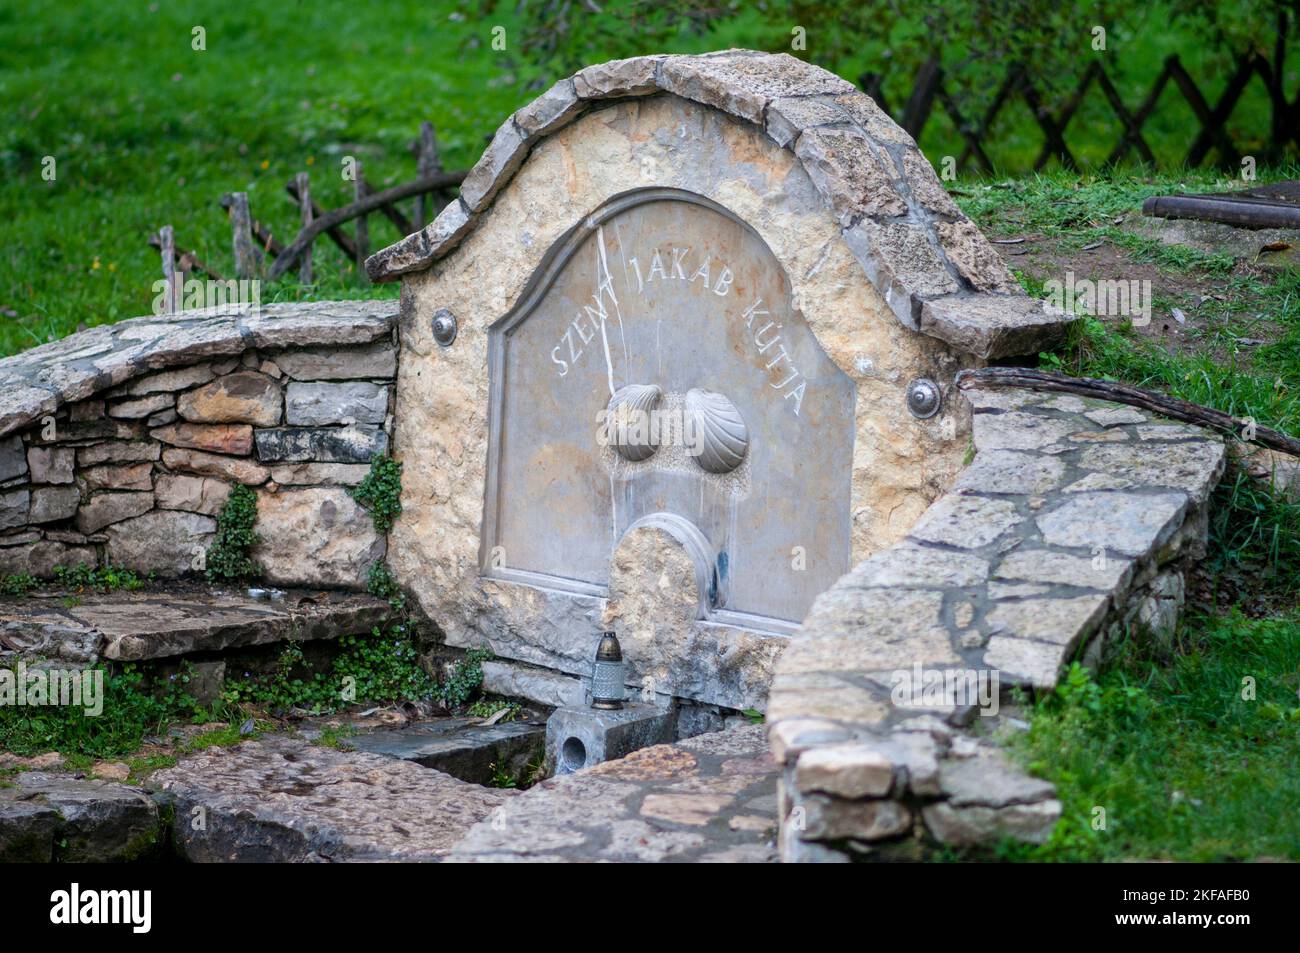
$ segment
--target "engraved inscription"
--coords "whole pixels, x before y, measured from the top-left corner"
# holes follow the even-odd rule
[[[713,562],[711,619],[769,631],[792,631],[818,595],[849,569],[855,385],[827,356],[793,301],[789,278],[757,232],[722,208],[690,193],[655,190],[618,197],[585,219],[554,247],[521,302],[491,327],[492,417],[482,549],[484,573],[497,579],[598,596],[608,586],[611,555],[628,529],[643,519],[679,519],[697,529]],[[509,554],[505,566],[488,559],[498,550]],[[807,553],[796,565],[789,553]]]

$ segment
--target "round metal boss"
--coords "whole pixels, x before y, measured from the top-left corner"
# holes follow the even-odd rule
[[[906,400],[909,411],[918,419],[929,419],[939,412],[942,400],[940,388],[934,381],[924,378],[919,378],[911,381],[907,387]]]
[[[449,347],[455,340],[458,330],[458,322],[454,315],[448,310],[444,308],[435,312],[432,321],[432,330],[435,341],[442,347]]]

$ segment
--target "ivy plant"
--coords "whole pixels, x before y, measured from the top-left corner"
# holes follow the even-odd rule
[[[253,489],[245,485],[236,485],[218,515],[216,536],[206,555],[206,576],[209,582],[227,581],[254,578],[260,575],[261,570],[251,558],[248,551],[262,540],[254,529],[257,517],[257,498]]]
[[[370,512],[376,531],[381,534],[387,534],[402,511],[400,499],[402,464],[384,454],[372,458],[369,472],[363,480],[349,491],[355,500]]]

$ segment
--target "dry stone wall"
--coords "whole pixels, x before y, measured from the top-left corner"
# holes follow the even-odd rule
[[[1223,472],[1226,453],[1221,437],[1124,406],[1043,392],[967,391],[973,411],[974,457],[948,493],[933,504],[904,540],[864,561],[818,598],[803,626],[777,664],[767,712],[773,754],[782,765],[782,857],[790,861],[839,861],[907,848],[922,839],[962,848],[1010,837],[1037,843],[1048,838],[1061,810],[1052,785],[1017,769],[995,742],[996,708],[1017,685],[1027,692],[1052,689],[1071,660],[1096,663],[1123,632],[1169,637],[1181,609],[1185,566],[1204,555],[1210,494]],[[992,690],[986,699],[971,695],[981,676]]]
[[[57,566],[110,564],[169,578],[195,570],[216,529],[216,517],[236,483],[257,488],[260,543],[253,553],[268,583],[363,588],[369,567],[384,555],[385,541],[346,489],[365,477],[372,457],[387,451],[392,422],[392,383],[396,374],[395,302],[332,302],[266,306],[254,311],[192,311],[172,316],[139,318],[85,331],[0,362],[0,572],[49,577]]]

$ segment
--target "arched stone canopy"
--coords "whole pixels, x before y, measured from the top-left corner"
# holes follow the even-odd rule
[[[794,150],[780,146],[760,125],[689,97],[665,94],[612,99],[539,139],[452,250],[404,276],[393,448],[403,464],[403,515],[391,532],[389,567],[454,646],[488,646],[500,657],[579,675],[587,673],[605,600],[610,553],[631,519],[659,509],[691,519],[726,561],[726,595],[697,626],[665,634],[668,670],[655,677],[656,691],[734,708],[762,707],[773,661],[813,598],[854,563],[901,537],[955,477],[968,446],[969,412],[955,398],[923,421],[907,411],[908,382],[921,377],[944,382],[979,357],[903,325],[863,270],[837,216]],[[594,419],[620,389],[631,385],[659,387],[665,411],[689,410],[692,391],[719,393],[739,411],[752,439],[739,467],[724,474],[698,465],[675,444],[642,461],[621,459],[577,423]],[[433,335],[432,318],[444,310],[457,318],[459,333],[446,347]],[[572,258],[555,257],[575,228],[588,234]],[[562,280],[536,284],[552,262],[560,264]],[[809,385],[797,400],[790,364]],[[506,448],[504,467],[491,451],[494,439]],[[604,520],[599,538],[590,529],[593,511]],[[529,301],[533,287],[547,288],[535,308]],[[694,481],[690,498],[676,481]]]
[[[669,94],[712,107],[758,127],[780,147],[791,150],[816,187],[866,275],[904,327],[936,337],[969,354],[985,359],[1035,351],[1053,342],[1070,318],[1023,294],[987,240],[951,200],[913,140],[865,95],[844,79],[787,55],[734,50],[697,56],[653,55],[593,65],[562,81],[505,121],[463,184],[460,198],[446,207],[433,223],[369,258],[366,269],[374,281],[387,281],[428,268],[462,241],[537,144],[592,109],[615,100]]]

